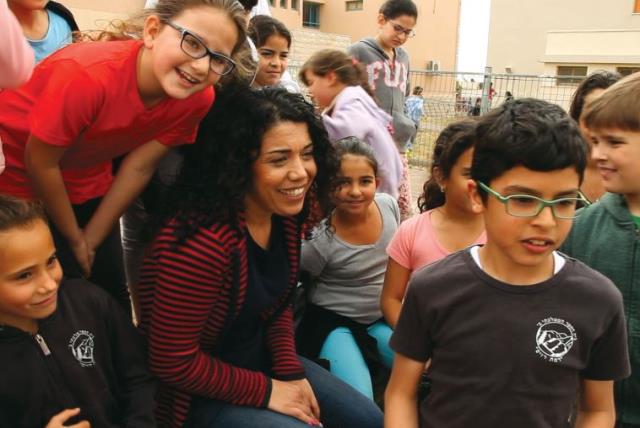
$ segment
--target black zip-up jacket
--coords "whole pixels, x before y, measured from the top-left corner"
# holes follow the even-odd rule
[[[69,425],[80,420],[88,420],[93,428],[113,427],[155,427],[155,382],[147,369],[147,358],[143,339],[119,305],[101,289],[85,280],[63,280],[58,293],[58,304],[55,313],[39,322],[38,333],[34,335],[6,325],[0,325],[0,427],[44,428],[53,416],[66,409],[80,407],[82,413],[65,424]]]

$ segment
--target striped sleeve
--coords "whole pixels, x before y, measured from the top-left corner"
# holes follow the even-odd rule
[[[231,230],[224,225],[215,230],[202,229],[182,244],[177,244],[171,233],[163,233],[156,243],[153,256],[155,267],[154,299],[146,328],[149,345],[150,368],[163,382],[189,394],[209,397],[239,405],[263,407],[268,403],[271,386],[270,380],[262,373],[239,368],[221,361],[202,349],[201,343],[205,338],[214,343],[224,325],[230,301],[229,295],[233,278],[230,250],[223,244],[230,239]]]
[[[293,311],[290,303],[273,321],[270,325],[267,331],[267,343],[273,357],[273,361],[272,370],[276,379],[285,381],[290,380],[296,380],[305,378],[305,371],[298,358],[295,346],[293,327]]]

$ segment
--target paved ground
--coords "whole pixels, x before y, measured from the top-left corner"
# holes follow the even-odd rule
[[[411,189],[413,200],[413,204],[414,212],[418,213],[417,212],[417,198],[421,195],[424,182],[428,179],[428,171],[424,168],[410,167],[409,172],[410,177]]]

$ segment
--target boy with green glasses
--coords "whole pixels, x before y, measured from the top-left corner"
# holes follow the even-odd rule
[[[581,391],[576,427],[613,427],[615,422],[613,399],[613,382],[629,375],[625,322],[620,293],[608,279],[580,262],[565,257],[556,251],[569,233],[579,199],[579,189],[586,163],[586,147],[575,124],[560,107],[535,99],[520,99],[503,105],[481,118],[478,124],[469,191],[473,209],[484,215],[487,243],[454,254],[417,272],[412,279],[391,344],[396,353],[392,375],[386,394],[385,426],[408,427],[428,426],[432,428],[566,427],[579,386]],[[430,393],[416,410],[416,388],[428,358],[431,362],[429,374],[432,381]]]
[[[640,73],[636,73],[621,80],[611,86],[599,97],[588,105],[583,118],[593,138],[591,157],[596,161],[606,192],[599,201],[583,211],[563,247],[563,251],[602,273],[612,280],[622,293],[627,321],[629,347],[632,375],[628,378],[615,384],[615,398],[618,424],[618,428],[640,428],[640,101]]]

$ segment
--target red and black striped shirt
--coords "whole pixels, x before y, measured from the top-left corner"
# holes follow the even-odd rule
[[[222,332],[228,327],[231,315],[237,315],[244,304],[248,281],[247,239],[242,231],[245,226],[241,215],[237,227],[227,223],[216,223],[209,227],[201,228],[183,242],[175,237],[176,224],[170,224],[161,230],[143,264],[140,280],[141,327],[148,338],[150,368],[161,380],[158,397],[158,421],[160,426],[182,427],[188,415],[191,397],[195,395],[208,397],[239,405],[266,407],[270,398],[271,381],[265,374],[240,368],[226,363],[215,357],[215,349]],[[267,322],[267,344],[272,356],[274,377],[280,380],[304,379],[304,370],[296,354],[293,330],[293,318],[289,297],[297,282],[300,244],[300,229],[295,219],[286,217],[283,221],[290,269],[289,287],[278,303],[259,315]]]

